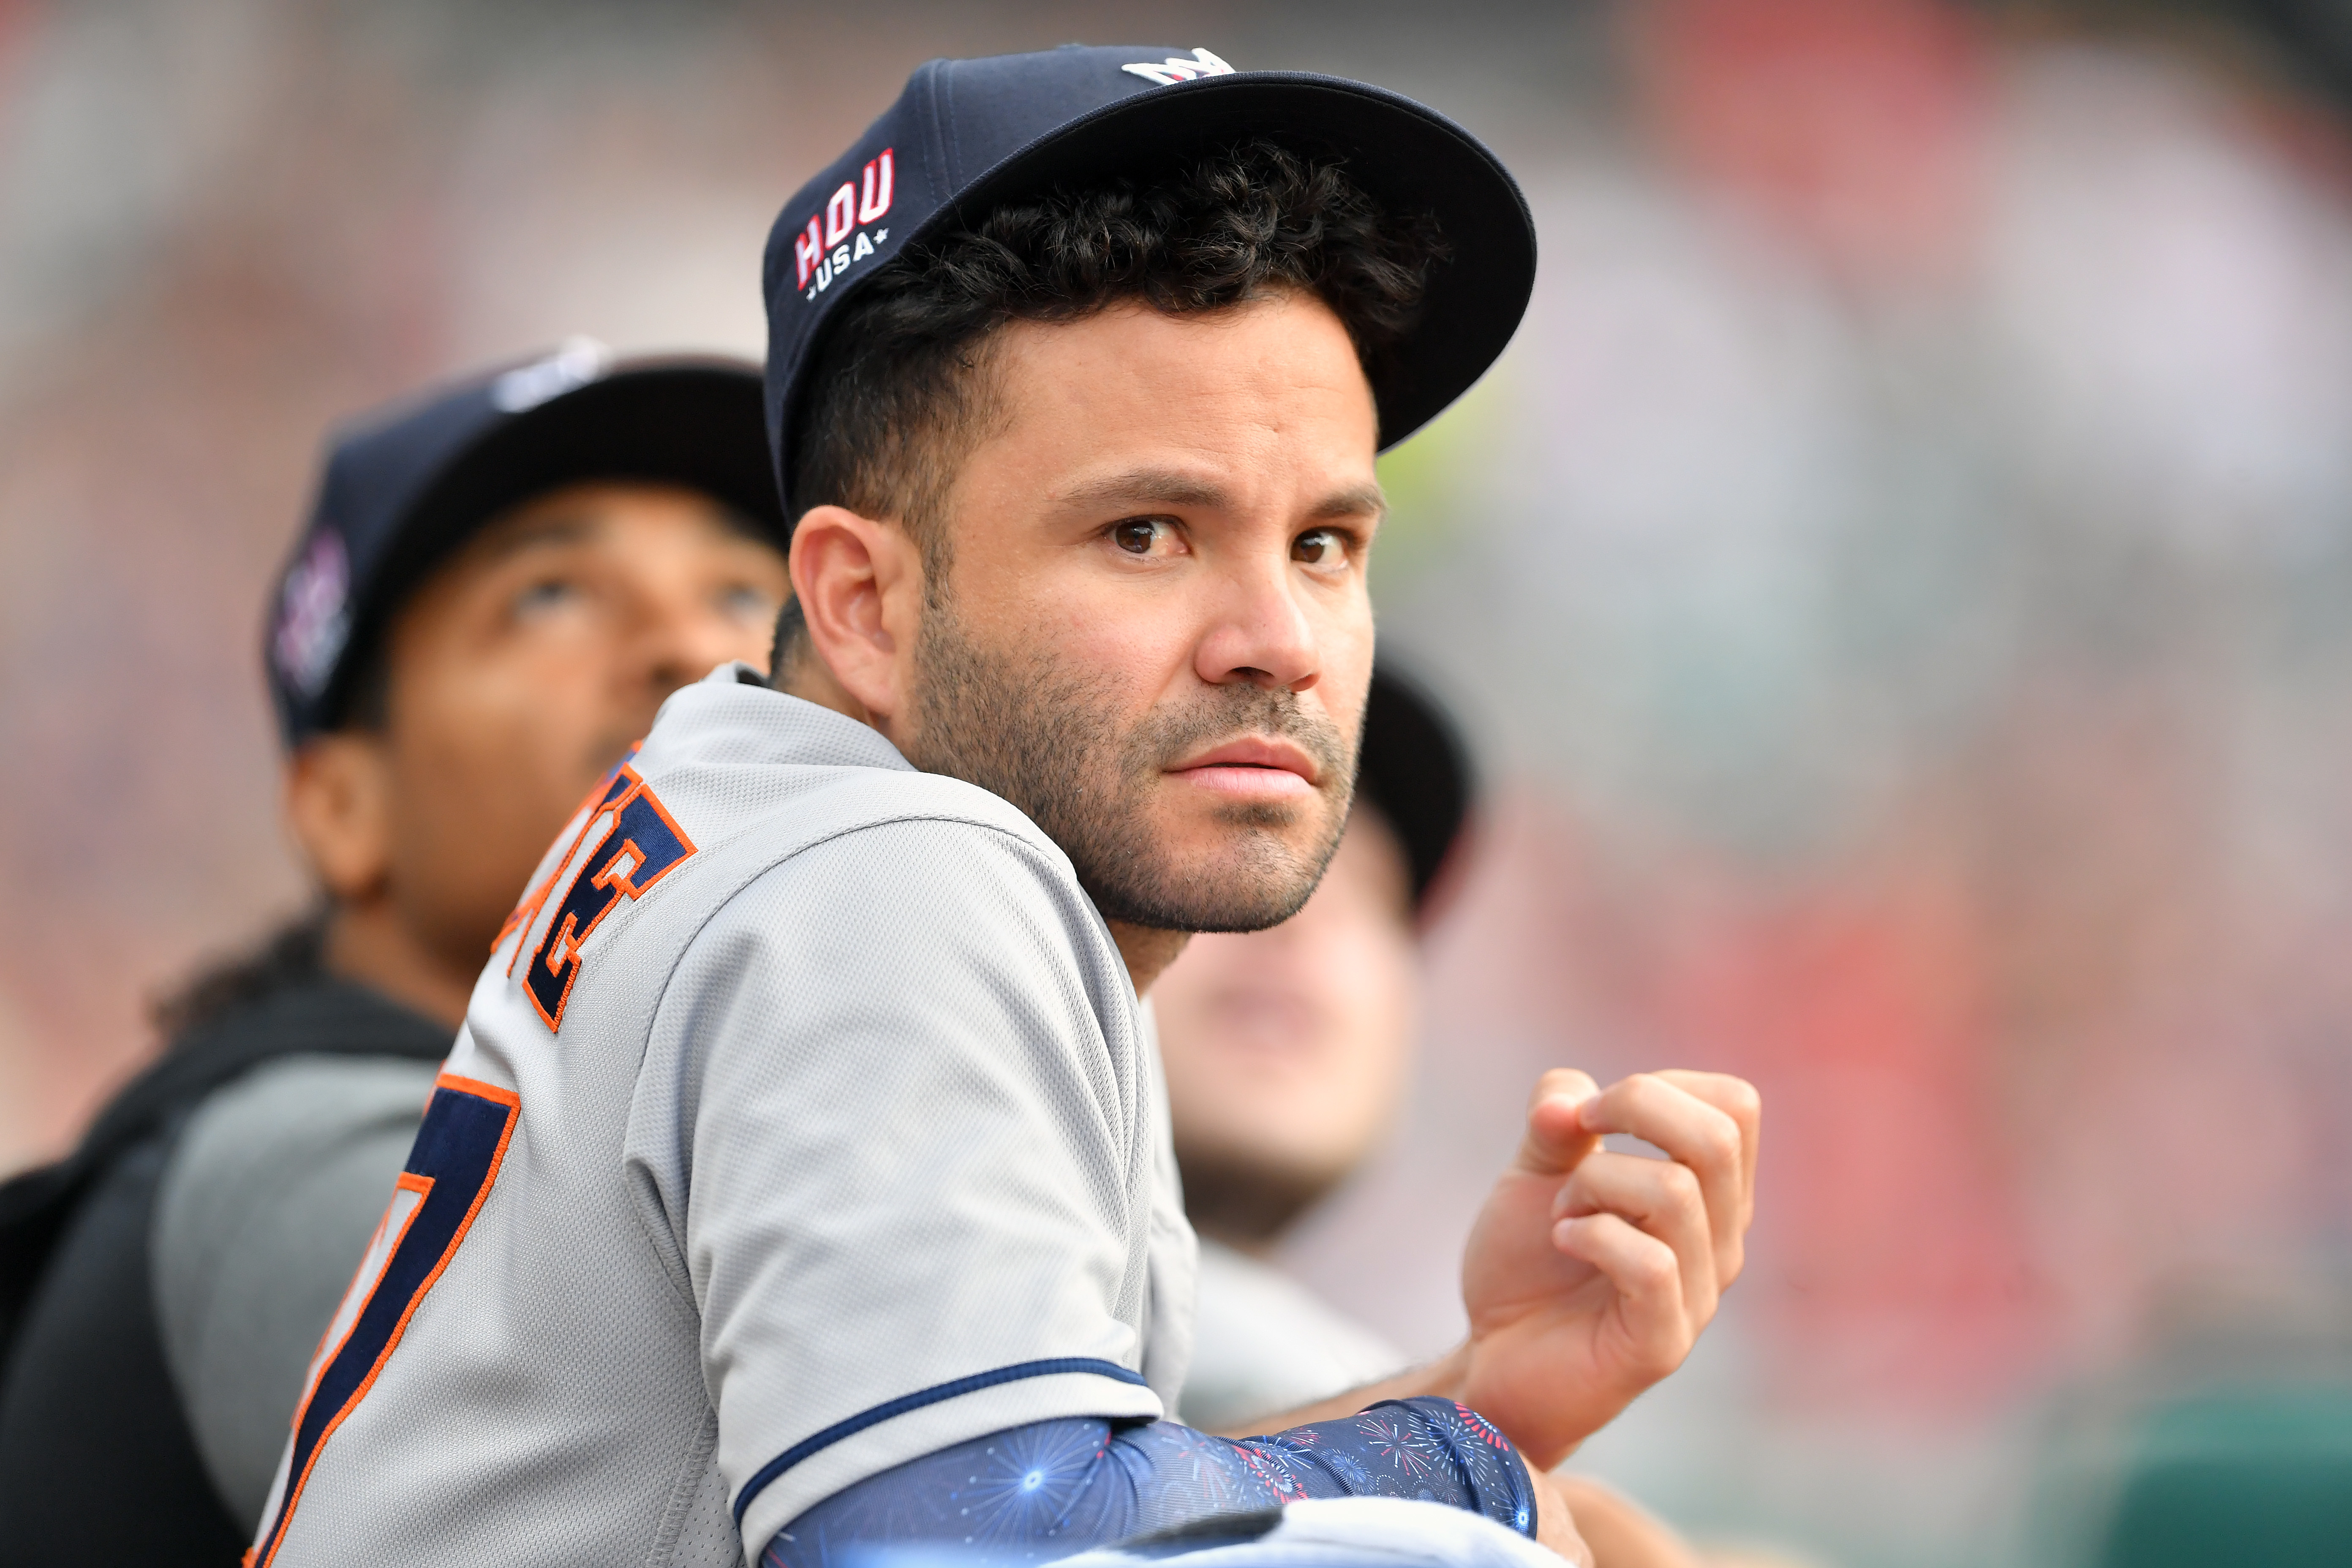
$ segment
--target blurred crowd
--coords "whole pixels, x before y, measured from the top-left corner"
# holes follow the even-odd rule
[[[1843,1564],[2084,1561],[2138,1466],[2174,1457],[2351,1450],[2352,1191],[2352,57],[2333,4],[1948,5],[1934,0],[1657,0],[1615,6],[621,5],[0,0],[0,743],[11,760],[0,900],[0,1169],[50,1157],[156,1045],[146,1000],[304,895],[280,831],[257,628],[331,421],[422,381],[590,331],[622,349],[760,349],[757,248],[777,205],[920,58],[1132,37],[1367,78],[1427,100],[1486,134],[1527,183],[1544,243],[1536,305],[1511,353],[1470,399],[1383,464],[1395,514],[1375,570],[1385,643],[1458,711],[1488,786],[1466,847],[1429,897],[1421,1062],[1395,1139],[1276,1248],[1298,1278],[1377,1302],[1373,1329],[1410,1354],[1459,1332],[1453,1258],[1536,1070],[1575,1064],[1604,1079],[1665,1058],[1752,1079],[1771,1108],[1753,1264],[1696,1359],[1582,1457],[1698,1535]]]

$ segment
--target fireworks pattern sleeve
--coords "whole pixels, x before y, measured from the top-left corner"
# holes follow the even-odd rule
[[[1215,1436],[1168,1421],[1140,1423],[1082,1417],[1041,1421],[946,1448],[858,1482],[803,1512],[772,1538],[761,1568],[830,1568],[890,1547],[953,1546],[981,1563],[1029,1563],[1316,1498],[1374,1496],[1424,1500],[1468,1510],[1532,1537],[1536,1524],[1532,1490],[1523,1460],[1496,1428],[1465,1406],[1439,1398],[1380,1403],[1354,1415],[1241,1440]]]

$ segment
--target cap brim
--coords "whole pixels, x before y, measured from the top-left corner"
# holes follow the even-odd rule
[[[676,485],[714,497],[783,549],[789,535],[768,458],[760,371],[749,363],[718,357],[667,358],[622,363],[598,378],[502,421],[450,458],[399,523],[398,542],[356,607],[352,646],[364,646],[428,574],[485,523],[517,504],[568,484],[615,480]],[[340,703],[352,669],[340,668],[327,705]]]
[[[1120,100],[1066,124],[998,163],[914,233],[915,241],[1024,194],[1122,174],[1146,176],[1214,147],[1260,136],[1346,162],[1349,177],[1393,216],[1434,216],[1449,254],[1431,273],[1420,321],[1404,342],[1372,370],[1384,450],[1426,424],[1483,375],[1514,335],[1533,290],[1537,260],[1534,226],[1524,196],[1504,166],[1467,132],[1424,106],[1367,84],[1309,73],[1251,72],[1205,78]]]
[[[452,458],[411,509],[402,532],[421,538],[452,530],[466,531],[521,500],[562,485],[597,479],[625,479],[677,484],[710,494],[782,540],[782,514],[767,462],[759,372],[750,364],[721,359],[666,359],[622,364],[601,377],[505,420]]]

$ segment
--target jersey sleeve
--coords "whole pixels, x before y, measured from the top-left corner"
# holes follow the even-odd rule
[[[868,1479],[812,1508],[773,1536],[761,1557],[762,1568],[842,1568],[946,1546],[971,1568],[1031,1563],[1119,1543],[1203,1544],[1238,1526],[1265,1527],[1265,1514],[1301,1500],[1370,1497],[1419,1500],[1465,1510],[1529,1538],[1538,1525],[1532,1487],[1518,1453],[1491,1423],[1454,1401],[1426,1397],[1378,1403],[1355,1415],[1303,1426],[1267,1436],[1227,1440],[1166,1421],[1133,1426],[1084,1419],[1038,1423],[972,1440]]]
[[[859,829],[801,851],[731,898],[688,946],[656,1011],[629,1143],[677,1243],[699,1321],[704,1373],[717,1415],[718,1461],[745,1541],[757,1544],[817,1500],[877,1472],[983,1433],[1055,1416],[1157,1417],[1162,1408],[1139,1372],[1149,1313],[1152,1101],[1125,972],[1097,914],[1038,847],[998,828],[919,819]]]

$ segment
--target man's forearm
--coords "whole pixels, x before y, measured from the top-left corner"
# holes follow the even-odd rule
[[[1307,1498],[1380,1497],[1423,1499],[1466,1510],[1554,1546],[1573,1532],[1546,1479],[1529,1471],[1494,1427],[1454,1403],[1432,1400],[1416,1405],[1391,1404],[1244,1441],[1214,1437],[1167,1421],[1128,1426],[1096,1417],[1042,1422],[963,1443],[859,1482],[803,1513],[772,1539],[762,1557],[763,1568],[831,1568],[885,1550],[932,1543],[957,1544],[973,1563],[1019,1563],[1225,1520],[1238,1521]]]
[[[1532,1471],[1539,1523],[1538,1539],[1572,1562],[1590,1562],[1596,1568],[1696,1568],[1700,1559],[1675,1531],[1609,1489],[1585,1479]],[[1456,1399],[1466,1379],[1467,1348],[1462,1345],[1437,1361],[1339,1395],[1224,1430],[1221,1436],[1236,1436],[1286,1429],[1342,1418],[1381,1401],[1428,1396]]]

